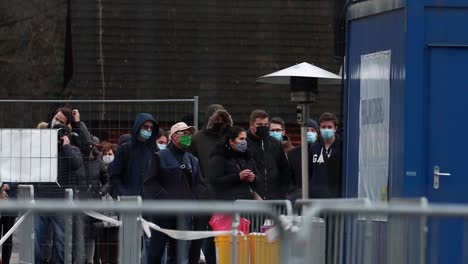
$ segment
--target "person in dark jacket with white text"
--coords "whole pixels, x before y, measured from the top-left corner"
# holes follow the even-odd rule
[[[327,112],[322,114],[319,120],[321,138],[322,140],[310,147],[309,154],[309,198],[338,198],[342,197],[342,146],[341,141],[336,134],[338,126],[336,116]]]

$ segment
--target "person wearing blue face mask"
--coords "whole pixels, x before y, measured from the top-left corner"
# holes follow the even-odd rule
[[[270,131],[269,132],[271,137],[272,137],[278,141],[281,142],[283,150],[286,154],[290,151],[295,147],[292,143],[288,136],[286,134],[285,123],[283,119],[279,117],[275,117],[271,119],[269,127],[270,127]]]
[[[208,178],[214,189],[216,199],[225,200],[252,199],[258,198],[256,182],[256,175],[257,173],[254,161],[247,149],[248,145],[247,140],[247,132],[242,128],[235,126],[230,128],[226,135],[226,139],[218,144],[213,151],[208,164]]]
[[[115,154],[113,162],[108,167],[111,185],[111,192],[113,197],[122,196],[137,196],[143,194],[143,180],[146,174],[148,163],[156,149],[156,139],[159,133],[159,126],[155,119],[151,114],[145,113],[139,113],[136,117],[131,133],[130,140],[120,145]]]
[[[157,139],[156,138],[156,142],[158,150],[163,150],[167,148],[168,140],[168,135],[169,135],[165,130],[161,129],[159,129],[159,135]]]
[[[287,153],[288,158],[292,175],[291,182],[292,182],[289,194],[288,195],[288,199],[294,201],[302,198],[302,177],[301,150],[301,146],[297,146]],[[320,143],[320,137],[319,133],[320,129],[316,121],[312,119],[308,119],[306,123],[307,129],[307,140],[309,152],[313,146]]]
[[[319,144],[314,145],[309,152],[309,198],[338,198],[342,196],[342,146],[341,141],[336,134],[338,127],[337,125],[338,121],[335,115],[325,111],[321,116],[319,120],[321,140]]]

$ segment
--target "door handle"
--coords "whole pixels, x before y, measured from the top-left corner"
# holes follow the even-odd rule
[[[439,166],[434,166],[434,170],[433,175],[434,179],[433,186],[435,190],[439,189],[439,177],[442,176],[451,176],[451,174],[449,173],[444,173],[440,172],[440,170]]]

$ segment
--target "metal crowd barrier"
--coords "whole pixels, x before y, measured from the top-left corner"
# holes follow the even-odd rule
[[[143,223],[149,224],[142,218],[142,214],[175,215],[198,215],[220,213],[232,215],[234,220],[230,231],[221,232],[230,235],[229,243],[224,245],[225,257],[230,256],[230,263],[288,263],[290,253],[288,240],[287,231],[281,228],[281,221],[278,214],[278,206],[283,205],[287,213],[292,213],[292,206],[287,202],[276,201],[266,202],[248,202],[244,201],[230,202],[207,202],[199,201],[195,202],[175,201],[142,201],[140,197],[124,197],[117,203],[103,201],[73,200],[73,190],[67,189],[64,201],[54,200],[34,200],[34,191],[32,186],[20,185],[18,189],[18,200],[11,200],[7,199],[0,202],[0,213],[24,213],[11,232],[18,230],[20,239],[19,256],[20,263],[34,263],[35,238],[34,233],[34,215],[52,213],[58,213],[65,217],[65,227],[64,264],[72,263],[72,254],[83,254],[76,244],[78,237],[74,237],[73,227],[77,222],[72,218],[79,214],[97,215],[105,220],[106,216],[99,213],[115,213],[119,214],[119,220],[107,220],[113,222],[117,222],[119,226],[119,263],[141,263]],[[277,243],[269,245],[266,238],[258,235],[246,236],[238,236],[237,227],[239,223],[239,217],[245,215],[258,215],[272,220],[276,223]],[[269,257],[255,257],[248,252],[266,255]],[[226,245],[230,245],[231,249],[226,251]],[[242,243],[241,238],[247,242]]]
[[[468,255],[465,250],[468,240],[468,206],[451,204],[429,204],[425,198],[419,199],[394,199],[387,203],[349,202],[345,200],[332,202],[315,200],[303,213],[303,221],[300,235],[295,237],[294,244],[302,247],[298,250],[307,249],[313,252],[319,248],[322,255],[304,254],[297,263],[322,263],[371,264],[375,263],[390,264],[460,263],[468,263]],[[322,248],[312,237],[326,228],[326,236],[318,240],[326,242],[326,249]],[[322,219],[324,225],[317,226],[317,219]],[[335,242],[338,237],[340,243],[330,244],[330,241]],[[446,230],[453,230],[450,234]]]

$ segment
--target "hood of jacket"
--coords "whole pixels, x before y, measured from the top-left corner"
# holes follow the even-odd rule
[[[215,111],[209,118],[206,128],[209,129],[213,128],[213,126],[216,120],[219,118],[223,119],[227,125],[231,126],[233,125],[233,121],[231,116],[226,110],[222,109]]]
[[[151,136],[146,142],[150,142],[155,145],[155,141],[159,133],[159,125],[155,118],[150,114],[146,113],[138,113],[136,117],[132,128],[131,135],[131,139],[132,143],[136,143],[138,141],[137,136],[138,135],[140,131],[140,127],[147,121],[152,121],[153,123],[153,130]]]

